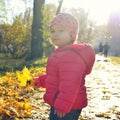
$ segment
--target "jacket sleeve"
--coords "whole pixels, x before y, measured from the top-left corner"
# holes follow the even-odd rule
[[[65,61],[65,62],[60,63],[58,67],[59,71],[60,80],[59,89],[59,93],[56,99],[54,104],[54,108],[65,113],[71,112],[70,111],[72,108],[73,104],[75,104],[75,101],[80,90],[80,87],[82,83],[81,82],[83,78],[84,75],[82,71],[84,71],[85,67],[84,63],[83,65],[79,64],[76,61],[75,63],[75,59],[74,57],[68,57],[68,59],[70,58],[70,62]]]
[[[35,83],[37,84],[38,88],[41,87],[46,88],[46,81],[47,75],[45,74],[46,75],[41,75],[38,77],[34,78]]]

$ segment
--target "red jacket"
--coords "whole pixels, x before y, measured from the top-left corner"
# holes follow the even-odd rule
[[[72,109],[81,109],[87,106],[87,96],[85,84],[85,76],[91,72],[95,60],[95,56],[94,51],[90,45],[88,44],[73,44],[69,45],[65,46],[67,47],[55,49],[53,53],[51,55],[48,60],[46,69],[47,73],[47,74],[43,76],[39,76],[36,80],[40,86],[46,87],[46,92],[44,96],[44,100],[50,105],[54,107],[56,109],[65,113],[67,113]]]

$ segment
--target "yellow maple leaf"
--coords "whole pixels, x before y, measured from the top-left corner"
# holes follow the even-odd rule
[[[27,80],[23,75],[22,73],[18,72],[17,73],[17,77],[20,82],[20,86],[26,86]]]
[[[30,81],[32,77],[31,78],[30,72],[26,67],[21,71],[23,72],[17,72],[17,77],[20,82],[20,86],[26,86],[27,85],[27,81]]]
[[[32,78],[30,74],[30,70],[29,72],[28,68],[25,67],[23,70],[23,74],[25,78],[26,76],[26,78],[29,82],[31,78]]]

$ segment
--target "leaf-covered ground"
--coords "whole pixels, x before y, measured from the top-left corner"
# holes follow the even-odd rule
[[[87,119],[85,120],[108,120],[106,119],[115,120],[120,120],[120,83],[120,64],[113,64],[111,60],[112,59],[105,58],[102,56],[100,56],[96,55],[96,60],[92,73],[88,76],[87,76],[86,80],[86,84],[88,92],[89,103],[88,107],[85,108],[82,113],[83,116],[86,116]]]
[[[88,93],[88,97],[89,103],[87,107],[83,109],[82,113],[79,119],[80,120],[108,120],[106,119],[113,120],[119,120],[120,118],[120,80],[120,76],[119,72],[120,68],[120,64],[113,64],[111,60],[112,59],[105,58],[102,56],[96,55],[96,60],[92,73],[88,76],[86,78],[86,84]],[[49,105],[46,104],[42,98],[45,91],[45,89],[36,89],[32,88],[31,84],[27,84],[26,77],[24,74],[16,76],[15,74],[7,73],[7,75],[3,77],[0,77],[0,120],[49,120]],[[33,76],[38,76],[36,75],[46,72],[42,69],[34,69],[30,70],[30,75]],[[26,82],[22,83],[19,81],[18,80],[19,77],[19,80],[22,76]],[[22,70],[29,76],[28,70],[27,72],[25,68],[25,70]],[[4,82],[1,80],[5,80]]]

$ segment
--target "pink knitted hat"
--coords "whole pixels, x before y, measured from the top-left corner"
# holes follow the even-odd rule
[[[50,28],[55,24],[57,24],[63,26],[71,35],[74,41],[75,40],[76,40],[78,32],[79,27],[78,29],[78,23],[77,19],[73,16],[67,13],[60,13],[56,16],[55,17],[51,22],[50,24]]]

